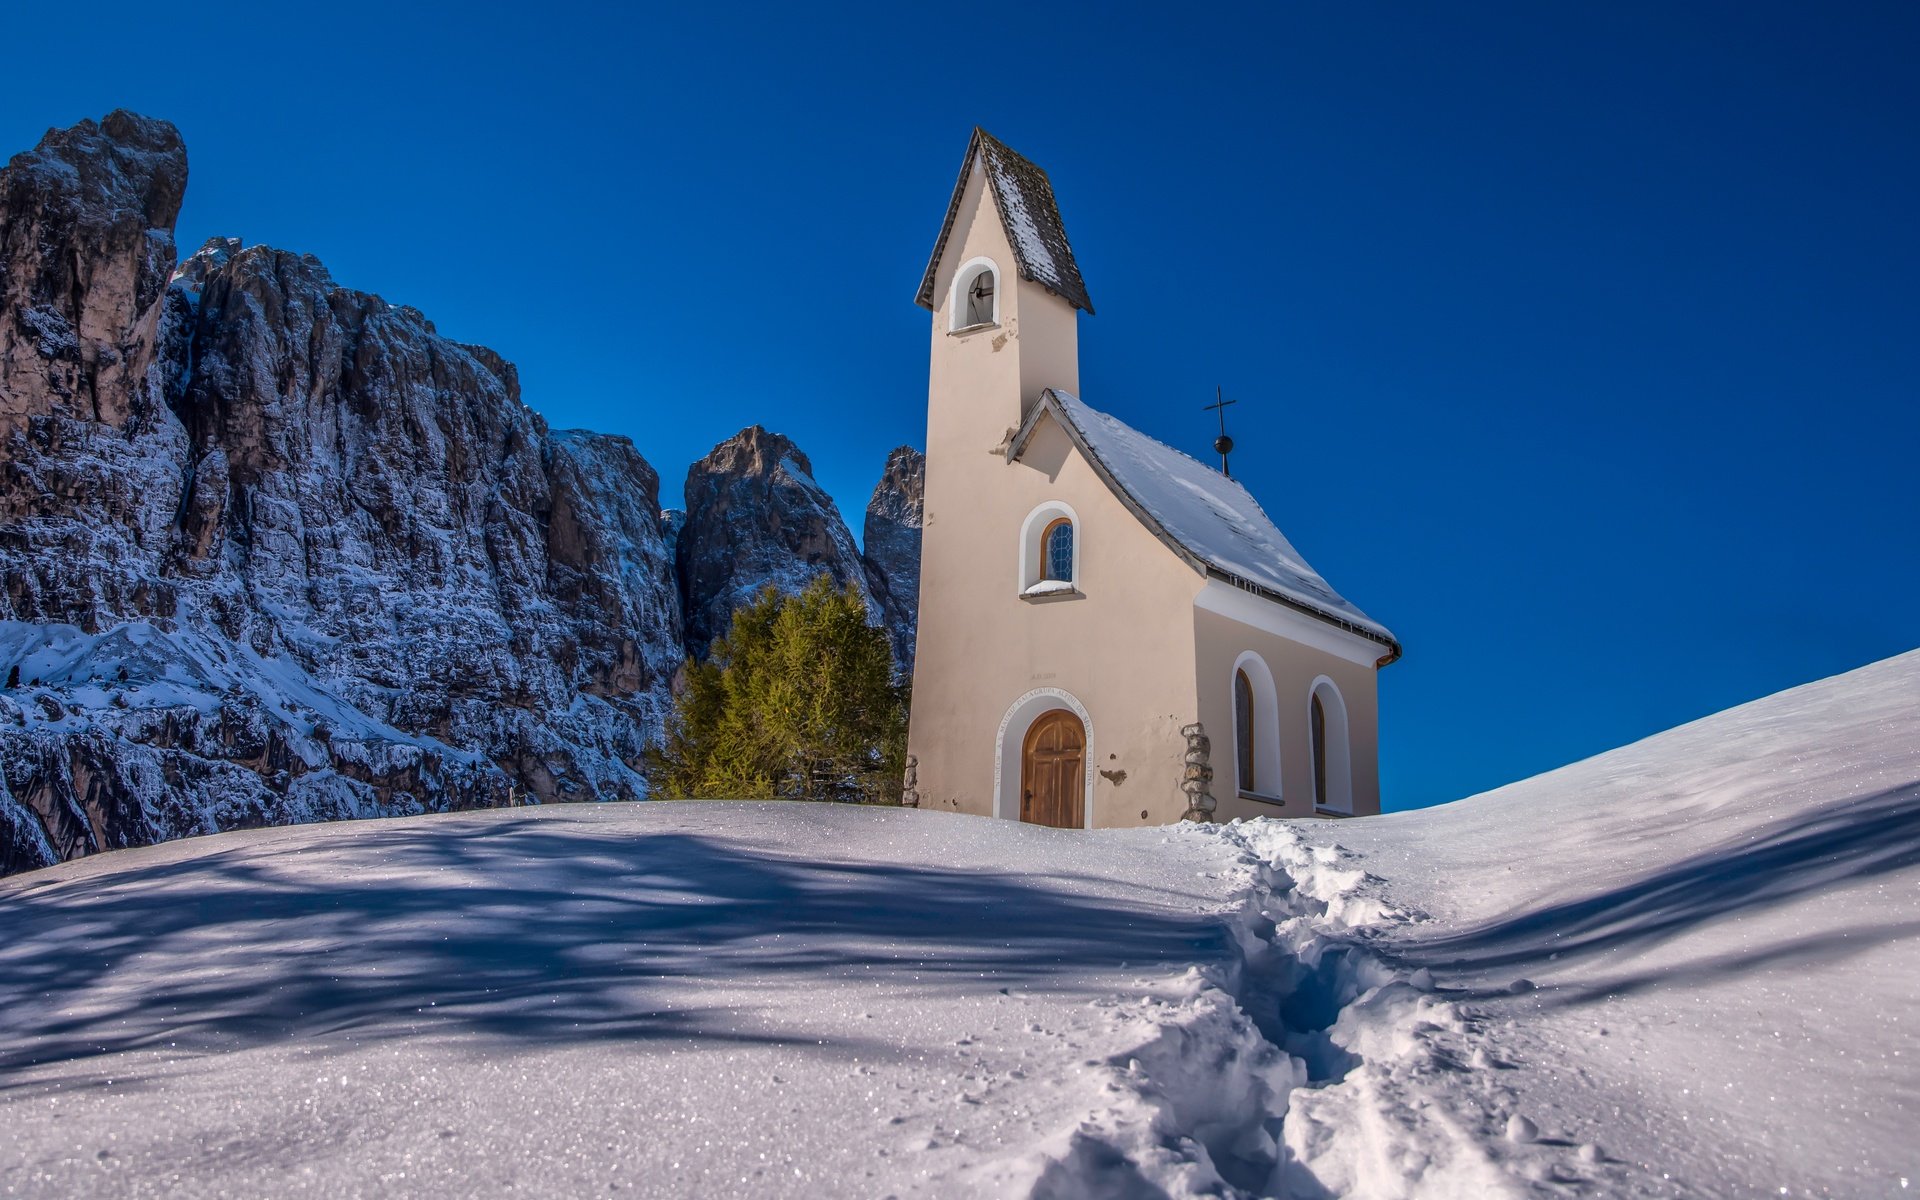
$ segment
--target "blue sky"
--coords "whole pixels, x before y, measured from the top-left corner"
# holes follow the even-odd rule
[[[754,421],[795,437],[855,525],[889,447],[923,440],[927,316],[911,302],[971,126],[980,123],[1049,170],[1099,315],[1082,320],[1082,386],[1087,400],[1194,454],[1207,451],[1214,386],[1235,397],[1236,471],[1332,583],[1402,636],[1408,656],[1383,674],[1383,775],[1389,808],[1435,803],[1526,776],[1744,700],[1920,645],[1915,451],[1920,448],[1920,70],[1920,6],[1909,4],[1265,4],[1240,8],[888,5],[865,8],[680,6],[672,13],[567,4],[424,6],[331,3],[321,7],[90,5],[84,36],[57,6],[13,13],[10,57],[0,147],[24,150],[47,128],[126,106],[178,123],[191,152],[182,252],[217,233],[317,254],[340,282],[421,308],[451,337],[491,345],[520,365],[526,400],[554,423],[630,434],[676,499],[687,463]]]

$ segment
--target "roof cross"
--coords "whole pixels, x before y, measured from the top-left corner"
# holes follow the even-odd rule
[[[1224,399],[1223,389],[1216,387],[1216,404],[1203,406],[1203,411],[1214,411],[1218,412],[1220,433],[1213,443],[1214,449],[1221,457],[1221,473],[1230,478],[1228,457],[1234,445],[1232,438],[1227,434],[1225,425],[1224,408],[1238,401]]]

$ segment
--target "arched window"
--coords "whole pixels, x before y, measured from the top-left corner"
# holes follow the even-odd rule
[[[1236,744],[1239,790],[1257,792],[1259,784],[1254,737],[1256,712],[1252,683],[1244,669],[1236,670],[1234,683]]]
[[[999,323],[998,273],[995,264],[989,259],[983,257],[970,260],[960,266],[954,277],[949,305],[949,332],[960,332]]]
[[[1327,750],[1325,709],[1320,695],[1317,691],[1311,698],[1310,716],[1314,774],[1314,792],[1316,808],[1329,808],[1327,782]]]
[[[995,281],[992,271],[982,271],[974,277],[967,290],[966,297],[967,306],[966,321],[968,325],[988,324],[994,321],[995,307],[994,303]]]
[[[1080,573],[1082,548],[1077,513],[1063,501],[1049,500],[1038,505],[1028,513],[1020,528],[1017,586],[1022,599],[1042,601],[1082,598]]]
[[[1234,661],[1231,684],[1235,777],[1231,785],[1238,797],[1269,803],[1282,803],[1282,775],[1280,749],[1280,698],[1271,671],[1258,652],[1244,651]]]
[[[1044,569],[1043,579],[1053,581],[1073,582],[1073,526],[1070,519],[1060,516],[1049,523],[1043,535]]]
[[[1309,724],[1313,795],[1316,810],[1337,815],[1353,812],[1353,793],[1350,733],[1347,709],[1339,688],[1328,678],[1323,676],[1315,680],[1309,695]]]

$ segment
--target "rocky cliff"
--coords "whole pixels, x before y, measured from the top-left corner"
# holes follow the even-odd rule
[[[35,418],[66,417],[124,426],[150,391],[149,370],[155,363],[156,332],[175,255],[172,229],[186,190],[185,149],[172,125],[117,111],[101,122],[49,133],[36,151],[17,156],[0,176],[0,360],[0,436],[9,436]]]
[[[186,153],[171,125],[122,112],[50,135],[0,172],[0,671],[0,873],[106,849],[243,826],[540,800],[643,797],[640,750],[658,734],[686,644],[709,637],[739,596],[827,569],[864,585],[866,567],[798,450],[779,436],[750,429],[696,467],[685,530],[660,511],[657,474],[626,438],[551,430],[522,402],[514,368],[491,351],[442,338],[422,313],[337,284],[313,257],[216,238],[175,271],[171,230],[186,183]]]
[[[799,591],[818,574],[829,574],[842,586],[852,585],[861,595],[875,624],[885,615],[868,588],[865,564],[832,498],[813,479],[810,461],[789,439],[755,425],[736,434],[689,468],[684,491],[687,517],[676,541],[688,651],[703,657],[713,638],[725,632],[731,613],[770,584],[785,591]]]
[[[869,588],[879,607],[893,644],[896,662],[910,675],[917,632],[922,530],[924,522],[924,454],[905,445],[892,451],[867,507],[863,533],[864,558]]]

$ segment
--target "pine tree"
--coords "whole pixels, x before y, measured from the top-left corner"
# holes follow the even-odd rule
[[[895,682],[886,632],[868,625],[865,609],[856,591],[838,589],[823,575],[798,595],[784,596],[769,586],[752,604],[735,611],[728,633],[716,639],[706,662],[689,664],[686,688],[676,700],[663,749],[650,756],[656,786],[673,797],[762,798],[898,803],[906,733],[906,688]]]
[[[18,664],[14,664],[10,669],[6,678],[6,682],[5,686],[9,690],[17,689],[20,685],[20,673]]]

